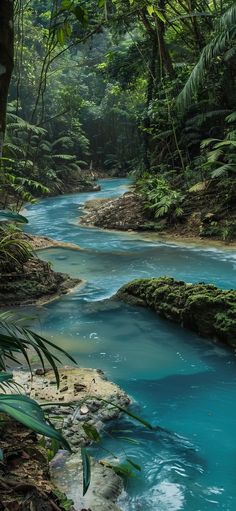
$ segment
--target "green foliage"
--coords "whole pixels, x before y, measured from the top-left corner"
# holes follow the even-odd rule
[[[138,189],[144,197],[146,201],[146,207],[152,214],[156,218],[168,218],[169,221],[173,221],[182,216],[183,210],[181,206],[184,199],[184,196],[182,192],[172,189],[170,185],[166,179],[162,177],[158,177],[151,175],[146,174],[137,183]]]
[[[29,243],[23,240],[20,232],[14,232],[6,226],[7,227],[0,227],[0,273],[4,272],[17,271],[22,270],[23,266],[28,260],[32,255],[32,249]]]
[[[51,351],[57,350],[56,351],[75,363],[74,359],[63,350],[33,331],[31,329],[21,325],[22,319],[17,318],[9,312],[2,312],[0,315],[0,369],[5,371],[9,360],[13,360],[18,362],[17,357],[19,354],[24,357],[25,361],[28,365],[31,368],[27,350],[30,349],[37,354],[44,368],[45,360],[51,366],[54,371],[58,386],[59,386],[59,374],[57,366],[55,362],[60,362],[57,356],[52,355]]]
[[[11,211],[1,210],[0,211],[0,222],[8,222],[8,221],[12,222],[23,223],[23,224],[28,223],[28,222],[27,218],[17,213]]]
[[[90,457],[86,449],[87,448],[82,447],[81,449],[81,453],[83,470],[83,496],[86,494],[90,485],[91,477],[91,470]]]
[[[218,58],[223,56],[228,51],[231,46],[235,51],[236,25],[236,6],[234,3],[221,18],[217,28],[215,36],[203,50],[199,59],[177,100],[178,106],[181,110],[188,108],[191,105],[193,96],[199,89],[204,79],[207,72],[209,72],[213,62]]]
[[[42,408],[34,401],[28,397],[18,394],[8,394],[4,395],[0,395],[0,412],[8,415],[28,428],[35,431],[40,434],[57,440],[61,444],[65,447],[70,450],[69,444],[62,436],[59,431],[58,431],[46,422]]]
[[[44,368],[44,359],[48,362],[54,370],[55,376],[59,386],[59,375],[57,367],[59,360],[56,355],[52,354],[52,350],[61,352],[72,360],[74,360],[61,349],[60,349],[31,330],[22,325],[22,319],[18,319],[12,314],[8,312],[2,312],[0,315],[0,378],[1,388],[5,391],[14,385],[13,374],[6,372],[8,363],[13,361],[19,363],[18,357],[21,356],[25,360],[29,367],[31,367],[28,352],[29,348],[37,353]],[[20,394],[9,394],[0,394],[0,412],[6,414],[36,432],[49,437],[57,441],[70,450],[68,443],[56,429],[46,422],[42,408],[34,401],[28,397]]]
[[[233,112],[230,116],[226,117],[226,122],[232,126],[226,130],[225,138],[223,140],[214,138],[207,139],[201,142],[201,146],[202,150],[206,150],[206,160],[202,166],[207,169],[211,171],[211,178],[218,178],[231,177],[235,178],[236,174],[236,156],[235,152],[236,146],[236,112]]]

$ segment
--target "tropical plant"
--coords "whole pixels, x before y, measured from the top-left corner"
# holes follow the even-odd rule
[[[4,210],[0,210],[0,233],[0,272],[11,271],[19,271],[32,255],[32,247],[27,241],[23,239],[22,235],[21,230],[17,228],[15,224],[8,222],[23,223],[27,223],[27,219],[23,216],[13,212]]]
[[[23,358],[31,370],[30,360],[28,350],[34,350],[41,361],[43,368],[46,360],[54,371],[57,383],[59,386],[59,374],[57,365],[60,361],[57,356],[51,352],[54,351],[59,352],[74,362],[73,358],[63,350],[22,324],[26,320],[17,318],[11,313],[3,311],[0,315],[0,378],[1,388],[5,393],[0,395],[0,412],[7,414],[27,427],[41,434],[57,440],[67,448],[70,448],[67,442],[62,436],[54,427],[46,422],[42,408],[34,401],[28,397],[19,393],[15,394],[8,394],[6,390],[15,386],[12,373],[7,371],[10,362],[19,363]]]
[[[205,47],[202,52],[200,58],[191,73],[183,89],[177,99],[177,104],[180,110],[186,110],[191,105],[193,97],[197,93],[212,65],[215,61],[221,57],[226,56],[226,59],[235,57],[236,48],[235,44],[236,38],[236,6],[235,2],[222,16],[218,25],[216,28],[216,34],[212,39]]]
[[[225,118],[226,123],[230,124],[231,126],[226,132],[224,139],[210,138],[202,141],[201,145],[202,151],[207,150],[205,155],[206,159],[202,166],[208,170],[210,169],[212,178],[222,178],[226,176],[235,177],[236,175],[236,130],[235,126],[236,118],[236,112],[234,112],[229,115]]]
[[[169,221],[173,221],[179,218],[183,215],[183,210],[182,205],[184,198],[184,196],[182,192],[173,189],[168,182],[164,177],[157,177],[152,175],[146,174],[137,182],[138,189],[145,199],[145,206],[152,214],[156,219],[166,217]]]
[[[29,242],[22,239],[22,234],[18,231],[14,232],[6,226],[7,227],[0,227],[0,272],[13,271],[20,270],[32,255],[32,248]]]

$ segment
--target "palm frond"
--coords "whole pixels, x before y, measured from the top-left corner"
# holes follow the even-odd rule
[[[51,353],[52,349],[66,357],[75,363],[75,360],[61,348],[57,346],[52,342],[47,340],[29,328],[19,325],[19,322],[13,321],[11,315],[6,316],[6,313],[0,313],[0,370],[6,370],[7,360],[20,354],[24,356],[23,357],[31,370],[31,366],[28,354],[28,349],[34,350],[38,356],[44,368],[44,360],[47,361],[54,371],[58,386],[59,384],[59,374],[56,363],[60,361],[56,355]]]
[[[177,107],[182,112],[189,108],[192,103],[192,99],[199,89],[204,80],[205,74],[212,64],[212,61],[229,50],[230,45],[234,40],[236,36],[236,4],[232,5],[222,17],[219,26],[218,33],[203,50],[199,60],[192,71],[183,89],[177,98]]]

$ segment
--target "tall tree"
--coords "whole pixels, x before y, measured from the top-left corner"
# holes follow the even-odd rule
[[[14,0],[1,0],[0,5],[0,28],[1,26],[0,35],[0,158],[2,155],[3,144],[6,127],[6,114],[8,91],[9,87],[14,64],[14,20],[13,22],[14,14]]]

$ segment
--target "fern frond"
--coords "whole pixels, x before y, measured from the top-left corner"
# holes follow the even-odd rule
[[[52,143],[52,147],[56,147],[58,145],[62,145],[66,144],[71,143],[71,138],[68,136],[65,136],[61,137],[56,140]]]
[[[225,164],[223,165],[222,165],[213,171],[211,175],[213,179],[214,178],[221,177],[223,175],[229,172],[233,172],[232,171],[236,172],[236,167],[235,165]]]
[[[214,149],[216,150],[209,151],[208,155],[207,156],[208,162],[211,163],[215,162],[223,155],[223,151],[220,149]]]
[[[236,111],[233,112],[225,118],[226,122],[230,123],[232,122],[236,122]]]
[[[219,139],[213,138],[209,138],[204,140],[201,142],[201,148],[203,149],[210,146],[213,143],[218,143],[222,141]]]
[[[10,142],[6,142],[5,141],[3,149],[5,153],[6,150],[10,155],[14,157],[16,156],[20,156],[25,157],[25,151],[20,147]]]
[[[29,131],[35,134],[39,135],[43,135],[47,133],[47,132],[44,128],[31,124],[24,120],[20,118],[16,118],[18,119],[14,122],[8,123],[7,129],[8,131],[17,130],[24,130],[28,132]]]
[[[51,155],[52,159],[59,160],[73,161],[75,160],[75,156],[74,156],[67,154],[54,154],[56,155]]]
[[[230,114],[230,110],[226,109],[222,109],[220,110],[215,110],[198,114],[193,117],[186,122],[187,127],[188,126],[195,127],[200,127],[206,122],[212,119],[225,117],[226,115]]]

